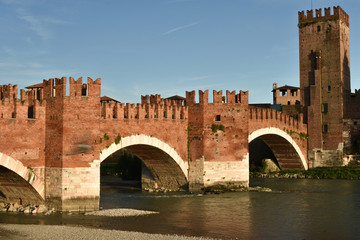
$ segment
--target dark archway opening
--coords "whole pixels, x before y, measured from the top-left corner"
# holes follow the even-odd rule
[[[249,144],[250,171],[257,167],[262,160],[267,158],[273,160],[265,167],[275,166],[270,170],[266,172],[272,172],[282,170],[302,170],[306,168],[301,157],[303,155],[295,149],[297,147],[296,143],[291,143],[285,138],[277,134],[265,134],[255,139],[251,142]],[[277,166],[279,168],[274,170]]]
[[[172,191],[179,191],[184,190],[187,186],[187,182],[186,177],[179,166],[170,155],[158,148],[149,145],[139,144],[135,144],[119,150],[115,152],[104,160],[100,166],[100,207],[107,208],[112,208],[122,206],[126,206],[129,198],[133,199],[134,194],[140,194],[143,190],[147,192],[157,192],[162,193]]]
[[[260,138],[260,137],[255,139],[249,143],[249,164],[250,168],[249,171],[252,172],[265,172],[267,167],[265,161],[267,159],[271,159],[272,162],[279,168],[279,164],[273,152],[269,146]]]
[[[131,152],[125,149],[122,149],[112,154],[101,163],[100,170],[100,190],[103,191],[130,191],[141,191],[141,184],[142,168],[146,168],[139,157],[138,157]]]
[[[100,171],[101,175],[100,179],[101,185],[104,190],[106,186],[113,186],[124,189],[123,185],[125,184],[125,189],[131,189],[136,188],[139,190],[162,192],[187,190],[188,186],[186,176],[176,161],[168,154],[162,150],[151,145],[139,144],[135,144],[115,152],[101,163]],[[128,186],[131,182],[136,185]]]

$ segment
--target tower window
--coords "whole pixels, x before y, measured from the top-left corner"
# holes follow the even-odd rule
[[[34,106],[29,106],[28,109],[28,118],[35,118],[35,117],[34,114],[35,116],[34,111]]]
[[[220,115],[216,115],[215,117],[215,121],[221,121],[221,116]]]
[[[81,96],[87,96],[87,85],[85,84],[82,85]]]
[[[322,106],[322,113],[327,113],[328,111],[328,103],[323,103]]]
[[[321,30],[321,26],[317,26],[317,32],[320,32]]]
[[[328,92],[332,91],[331,90],[331,86],[329,84],[328,88]]]
[[[322,132],[324,133],[328,133],[328,125],[327,124],[323,124],[322,127]]]
[[[328,33],[331,31],[332,27],[329,23],[326,33],[327,32]]]

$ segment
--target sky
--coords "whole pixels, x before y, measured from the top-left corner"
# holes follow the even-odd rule
[[[152,94],[161,94],[162,98],[176,95],[185,96],[185,91],[200,90],[224,90],[249,91],[250,103],[272,103],[272,84],[299,86],[298,11],[322,8],[339,5],[350,15],[350,45],[351,85],[352,91],[360,88],[360,0],[203,0],[0,0],[0,85],[17,84],[19,89],[41,82],[45,79],[65,77],[83,78],[102,79],[102,94],[123,102],[139,103],[141,95]]]

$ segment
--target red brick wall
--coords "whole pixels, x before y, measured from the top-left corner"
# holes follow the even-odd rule
[[[340,7],[336,7],[332,16],[329,9],[325,9],[325,16],[322,16],[321,10],[317,10],[315,18],[312,11],[308,11],[306,16],[303,12],[299,12],[299,30],[300,64],[300,79],[301,101],[304,107],[305,120],[308,124],[309,142],[309,149],[336,150],[343,141],[342,134],[343,123],[342,122],[345,110],[345,101],[350,92],[350,72],[349,39],[349,17]],[[321,111],[321,104],[328,104],[328,112],[326,113]],[[322,134],[322,124],[328,124],[328,132]]]
[[[12,88],[12,91],[6,91],[2,93],[3,98],[0,104],[0,152],[1,152],[13,158],[22,162],[26,166],[35,167],[44,166],[45,160],[45,144],[44,140],[45,136],[45,102],[31,99],[27,99],[23,100],[17,99],[17,89],[15,86],[14,88],[7,86],[7,89]],[[29,106],[34,106],[36,118],[32,119],[28,119],[28,110]],[[4,90],[4,85],[1,89]]]

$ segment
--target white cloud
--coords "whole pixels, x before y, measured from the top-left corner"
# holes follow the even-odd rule
[[[199,22],[196,22],[192,23],[185,25],[177,27],[171,29],[166,32],[163,33],[163,35],[167,35],[175,32],[180,30],[184,30],[184,29],[192,27],[199,24]]]
[[[47,29],[41,21],[33,16],[29,16],[21,16],[20,19],[24,20],[30,24],[30,29],[32,30],[39,36],[44,40],[50,39],[52,34],[51,34],[50,30]]]
[[[69,24],[69,22],[63,20],[45,16],[35,16],[29,13],[26,9],[22,8],[17,8],[16,11],[20,19],[28,23],[29,25],[29,29],[31,30],[43,40],[47,40],[53,37],[53,33],[50,29],[50,25],[60,25]],[[24,40],[31,44],[33,40],[29,37],[28,37]]]

